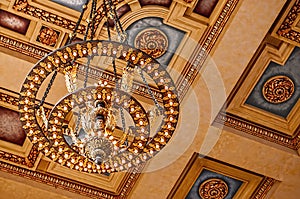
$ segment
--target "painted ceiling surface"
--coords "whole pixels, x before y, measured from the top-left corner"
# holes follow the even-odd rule
[[[245,103],[253,106],[280,116],[285,118],[298,101],[300,96],[300,47],[296,47],[286,62],[283,66],[274,62],[270,62],[270,63],[266,69],[263,74],[246,101]],[[277,76],[285,76],[289,78],[293,82],[294,86],[294,91],[290,98],[286,101],[277,104],[271,103],[264,98],[263,93],[263,87],[268,80]]]
[[[0,26],[4,27],[17,32],[21,34],[25,35],[29,25],[30,21],[30,20],[27,19],[14,14],[6,11],[4,10],[0,10]]]
[[[19,121],[19,113],[6,108],[0,106],[0,139],[5,141],[9,142],[22,146],[25,140],[26,136],[22,128],[22,126],[20,122]]]
[[[50,0],[54,2],[70,8],[75,10],[80,11],[82,10],[82,6],[86,3],[86,0]]]

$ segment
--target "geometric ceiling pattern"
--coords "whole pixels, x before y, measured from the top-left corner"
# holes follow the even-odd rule
[[[177,87],[180,100],[185,108],[194,89],[201,108],[199,112],[200,118],[210,125],[209,129],[221,129],[232,134],[237,132],[246,143],[254,141],[263,144],[258,146],[279,148],[279,154],[286,152],[296,154],[300,147],[299,115],[300,109],[299,95],[300,85],[299,69],[300,37],[300,0],[291,0],[277,8],[279,14],[274,17],[273,22],[266,30],[264,39],[259,40],[247,63],[239,72],[233,70],[231,75],[237,78],[233,81],[228,77],[224,77],[226,97],[226,101],[220,100],[220,108],[217,114],[206,117],[212,117],[213,123],[205,120],[207,110],[210,105],[200,103],[211,97],[206,95],[205,86],[197,90],[197,83],[201,82],[210,58],[217,54],[223,41],[227,43],[226,36],[234,28],[232,21],[248,14],[253,9],[247,0],[157,0],[114,0],[123,28],[129,33],[129,44],[141,48],[148,42],[143,36],[147,34],[155,36],[157,44],[162,46],[163,51],[158,52],[157,58],[171,74]],[[0,176],[11,175],[76,194],[68,197],[113,198],[139,198],[135,193],[141,193],[142,187],[149,185],[149,192],[142,194],[157,196],[156,190],[164,192],[163,198],[175,198],[176,194],[185,194],[177,198],[206,198],[204,189],[217,182],[222,198],[268,198],[285,178],[270,174],[272,169],[258,169],[242,163],[249,161],[243,159],[248,154],[239,155],[239,150],[232,146],[233,153],[238,157],[232,157],[232,162],[227,163],[224,157],[205,158],[199,157],[199,144],[210,131],[203,133],[201,129],[196,134],[194,141],[182,156],[177,158],[175,166],[159,170],[157,176],[163,172],[176,172],[175,175],[159,175],[167,185],[157,182],[157,187],[147,181],[148,174],[140,174],[148,165],[133,168],[130,172],[107,175],[94,175],[80,173],[55,164],[38,152],[37,148],[25,137],[18,118],[19,92],[20,87],[19,78],[23,81],[30,67],[49,52],[64,45],[67,41],[74,27],[85,0],[72,1],[60,0],[0,0],[0,56],[2,63],[9,63],[9,67],[0,64],[0,80]],[[92,64],[88,74],[91,83],[101,80],[113,83],[113,71],[101,69]],[[106,39],[102,0],[97,3],[96,28],[97,39]],[[135,82],[133,86],[134,94],[144,98],[150,97],[145,86]],[[76,41],[82,40],[87,24],[85,20],[89,16],[83,16],[83,21],[80,25]],[[46,105],[46,113],[52,108],[56,98],[53,93]],[[65,95],[65,90],[56,84],[57,97]],[[87,66],[83,64],[79,66],[79,73],[83,76]],[[230,70],[224,67],[219,63],[222,76]],[[161,97],[155,88],[151,86],[154,96]],[[241,67],[240,62],[236,61],[235,69]],[[230,57],[221,57],[225,63]],[[225,143],[217,143],[218,149]],[[191,113],[197,114],[193,106]],[[187,133],[184,129],[176,133]],[[198,147],[191,147],[194,143]],[[170,179],[169,184],[164,181]],[[12,65],[11,60],[16,61]],[[150,176],[149,181],[154,180]]]

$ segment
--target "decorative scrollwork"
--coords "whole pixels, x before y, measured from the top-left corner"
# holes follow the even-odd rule
[[[161,57],[167,51],[168,45],[168,39],[166,35],[161,31],[157,29],[151,28],[147,28],[139,33],[136,37],[135,40],[135,47],[141,50],[155,58]]]
[[[213,178],[205,181],[200,185],[199,190],[199,194],[202,199],[222,199],[226,197],[228,193],[228,187],[226,183],[223,180],[215,178]]]
[[[286,76],[274,76],[266,81],[263,87],[262,92],[265,99],[269,102],[274,104],[278,104],[286,101],[290,99],[294,92],[294,84],[292,80]]]

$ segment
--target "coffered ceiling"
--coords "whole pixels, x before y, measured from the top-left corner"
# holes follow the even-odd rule
[[[127,172],[106,175],[87,174],[55,163],[38,151],[38,147],[32,144],[26,136],[19,121],[18,106],[19,93],[23,82],[33,65],[48,53],[63,46],[67,41],[80,14],[84,0],[0,0],[0,180],[2,185],[0,189],[0,198],[51,198],[55,197],[68,198],[211,198],[204,190],[215,184],[220,198],[298,198],[299,193],[300,165],[299,155],[300,141],[299,129],[300,119],[299,113],[300,109],[300,38],[300,1],[252,0],[116,0],[117,12],[124,27],[128,34],[128,43],[155,57],[168,71],[176,84],[180,101],[181,114],[179,120],[179,126],[169,145],[148,163],[131,169]],[[49,111],[55,103],[67,93],[63,75],[59,74],[46,101],[46,107]],[[90,84],[100,80],[113,84],[113,71],[93,63],[88,75]],[[98,40],[107,40],[102,1],[97,1],[96,34]],[[145,86],[136,81],[133,86],[135,95],[146,102],[148,95]],[[85,13],[76,40],[81,41],[87,25]],[[85,64],[80,64],[79,71],[81,75],[85,74]],[[161,94],[155,87],[150,87],[158,98]],[[100,60],[103,66],[108,60]],[[43,96],[39,92],[38,99]]]

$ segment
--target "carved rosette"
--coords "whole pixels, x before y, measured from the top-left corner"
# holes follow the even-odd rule
[[[140,49],[154,58],[156,58],[160,57],[166,53],[168,46],[168,39],[167,37],[161,30],[153,28],[148,28],[146,29],[145,29],[138,34],[135,39],[134,44],[136,48]]]
[[[43,44],[50,46],[55,46],[56,43],[58,39],[58,35],[59,36],[57,32],[51,28],[47,27],[44,27],[40,30],[37,40]]]
[[[205,181],[200,185],[199,190],[199,194],[202,199],[222,199],[226,197],[228,193],[228,186],[223,180],[215,178],[213,178]]]
[[[262,91],[264,97],[267,101],[271,103],[276,104],[282,103],[290,99],[294,92],[294,84],[292,80],[286,76],[274,76],[267,80],[264,85]]]

